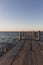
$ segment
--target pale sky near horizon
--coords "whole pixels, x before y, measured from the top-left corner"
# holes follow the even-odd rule
[[[37,30],[43,30],[43,0],[0,0],[0,31],[24,31]]]

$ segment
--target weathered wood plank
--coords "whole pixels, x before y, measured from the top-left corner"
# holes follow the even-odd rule
[[[22,65],[24,58],[27,48],[28,45],[27,41],[24,46],[22,48],[19,54],[18,55],[18,56],[14,61],[12,65]]]
[[[33,44],[32,56],[33,61],[33,65],[43,65],[43,58],[42,60],[43,56],[41,52],[40,53],[41,50],[39,44],[38,46],[39,43],[37,41],[33,41],[32,45]]]
[[[17,47],[15,47],[3,56],[0,58],[0,65],[11,65],[12,62],[20,49],[24,42],[22,39],[16,46]]]

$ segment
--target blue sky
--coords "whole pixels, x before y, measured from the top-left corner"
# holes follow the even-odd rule
[[[36,30],[43,30],[43,0],[0,0],[0,31],[23,31],[21,30],[25,31]]]

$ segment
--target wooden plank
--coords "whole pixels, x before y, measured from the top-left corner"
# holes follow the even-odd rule
[[[42,60],[43,56],[40,52],[41,51],[39,46],[38,43],[39,42],[33,41],[32,45],[33,45],[32,49],[33,47],[32,52],[32,53],[33,65],[43,65],[43,58]]]
[[[28,44],[26,41],[25,44],[22,48],[18,55],[18,56],[14,61],[12,65],[22,65],[24,58],[27,48]]]
[[[3,56],[0,58],[0,65],[11,65],[12,62],[20,49],[24,42],[22,39],[16,46],[17,47],[15,47]]]
[[[24,58],[23,63],[22,65],[31,65],[31,54],[30,47],[31,41],[27,40],[28,45],[27,48],[26,53]]]

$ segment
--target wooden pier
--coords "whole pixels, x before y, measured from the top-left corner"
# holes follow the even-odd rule
[[[23,40],[21,36],[21,40],[19,35],[19,40],[17,45],[14,47],[1,57],[0,58],[0,65],[43,65],[43,42],[41,42],[38,40],[34,40],[32,36],[34,36],[32,34],[34,33],[26,32],[24,35]],[[39,34],[37,35],[39,36]],[[38,37],[38,38],[39,38],[40,37]]]

